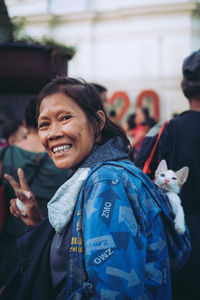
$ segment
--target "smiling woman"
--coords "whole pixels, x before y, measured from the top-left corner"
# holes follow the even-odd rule
[[[55,93],[44,98],[40,106],[40,114],[38,120],[38,124],[40,140],[57,167],[64,169],[69,168],[74,168],[88,155],[92,148],[95,140],[94,134],[88,123],[85,113],[82,110],[71,98],[60,93]],[[103,117],[103,110],[101,114]]]
[[[156,188],[145,175],[133,165],[128,156],[129,148],[129,142],[123,130],[111,121],[107,116],[100,98],[95,88],[86,82],[70,78],[57,78],[50,82],[39,94],[37,111],[38,117],[38,130],[41,142],[56,166],[62,169],[73,168],[73,176],[61,186],[48,204],[48,217],[20,239],[23,256],[18,268],[4,290],[2,299],[22,300],[33,299],[116,299],[142,299],[171,300],[170,270],[169,265],[168,247],[159,207],[155,204],[161,196]],[[30,199],[26,197],[24,190],[31,192],[23,175],[19,172],[21,190],[15,190],[16,185],[13,179],[9,181],[16,192],[17,197],[27,206],[27,213],[30,209]],[[24,276],[18,276],[22,267],[24,271]],[[16,281],[21,288],[16,288]],[[35,202],[32,194],[31,202]]]

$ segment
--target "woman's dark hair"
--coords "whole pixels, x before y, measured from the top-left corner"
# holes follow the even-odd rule
[[[101,131],[102,137],[101,144],[105,143],[110,137],[121,136],[127,146],[129,143],[125,133],[122,128],[112,122],[108,117],[103,106],[100,96],[96,89],[93,85],[86,82],[85,81],[72,78],[59,77],[54,79],[48,84],[43,88],[38,97],[37,106],[37,118],[39,115],[39,111],[42,100],[46,97],[53,94],[57,93],[61,93],[69,97],[74,100],[79,107],[83,110],[86,116],[94,131],[95,137],[97,137]],[[103,111],[105,115],[105,122],[104,129],[100,130],[101,126],[101,119],[97,113],[99,110]]]
[[[27,127],[32,127],[36,129],[37,129],[37,125],[36,108],[37,102],[35,101],[38,101],[34,98],[32,99],[30,99],[25,111],[25,119]]]
[[[185,96],[188,100],[195,99],[200,100],[200,81],[191,81],[184,78],[182,81],[181,85],[182,89],[183,92]]]

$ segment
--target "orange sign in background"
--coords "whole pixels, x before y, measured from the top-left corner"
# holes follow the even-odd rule
[[[151,90],[143,90],[138,96],[136,100],[136,107],[148,107],[150,112],[150,115],[155,118],[157,122],[160,120],[160,100],[158,95],[155,91]],[[126,92],[122,91],[115,91],[109,100],[109,104],[115,108],[117,115],[117,121],[121,121],[126,114],[130,106],[131,102],[129,97]]]
[[[118,91],[114,93],[109,100],[109,104],[116,107],[117,113],[117,118],[119,122],[122,118],[123,118],[127,111],[130,105],[130,99],[127,94],[123,91]]]
[[[158,95],[155,91],[151,90],[143,90],[138,96],[136,102],[136,107],[140,107],[147,106],[144,104],[147,104],[148,107],[151,113],[151,114],[156,120],[158,123],[160,120],[160,100]]]

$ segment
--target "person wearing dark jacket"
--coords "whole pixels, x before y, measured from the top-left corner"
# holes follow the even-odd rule
[[[189,103],[189,110],[182,113],[171,120],[166,125],[158,143],[156,152],[151,163],[151,178],[153,178],[155,170],[160,160],[165,159],[167,163],[168,168],[175,171],[184,166],[189,166],[189,175],[187,181],[182,187],[180,195],[185,214],[186,220],[190,232],[192,248],[190,259],[187,263],[174,279],[173,292],[173,300],[196,300],[200,299],[200,287],[199,283],[200,275],[200,195],[200,183],[199,179],[200,169],[200,50],[193,53],[184,60],[182,70],[183,71],[182,90]],[[135,164],[142,169],[145,159],[145,152],[141,152],[145,148],[151,150],[158,134],[154,135],[145,138],[141,151],[136,158]]]
[[[4,151],[3,159],[1,165],[2,169],[1,172],[2,178],[5,173],[7,173],[12,176],[17,180],[18,179],[17,170],[19,167],[23,169],[29,185],[35,196],[41,212],[43,216],[47,216],[47,204],[60,186],[69,178],[71,171],[69,170],[61,170],[56,167],[46,152],[39,139],[37,130],[36,107],[36,99],[31,99],[28,104],[25,111],[25,118],[24,123],[27,130],[27,137],[6,148]],[[9,211],[10,200],[12,202],[15,195],[14,191],[7,180],[4,179],[6,204],[7,210],[6,218],[4,224],[3,231],[0,236],[0,287],[3,286],[8,279],[18,263],[18,256],[16,244],[16,239],[28,230],[27,226],[21,219],[16,217],[17,215],[13,216]]]

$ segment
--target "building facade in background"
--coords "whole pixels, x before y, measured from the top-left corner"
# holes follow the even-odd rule
[[[172,114],[181,112],[189,107],[180,89],[182,60],[192,52],[200,48],[200,0],[95,0],[6,0],[7,5],[10,16],[26,17],[26,24],[24,30],[29,36],[36,37],[48,36],[69,46],[75,46],[77,50],[75,57],[69,62],[68,75],[74,77],[81,77],[91,82],[97,82],[106,86],[113,105],[122,118],[134,110],[136,105],[142,105],[149,106],[151,113],[159,119],[164,120],[171,118]]]

